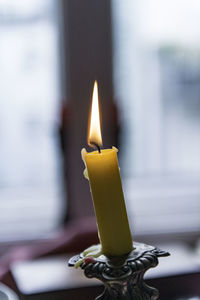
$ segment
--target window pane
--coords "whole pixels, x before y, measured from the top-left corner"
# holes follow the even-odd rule
[[[20,0],[0,1],[0,83],[0,143],[1,147],[0,154],[0,209],[1,213],[0,222],[0,240],[10,236],[39,235],[50,230],[57,225],[60,217],[60,203],[59,165],[57,143],[58,111],[59,100],[58,63],[58,25],[56,21],[56,1]]]
[[[119,101],[123,126],[123,133],[121,142],[122,158],[121,167],[125,182],[130,210],[134,215],[136,231],[142,232],[195,231],[200,229],[200,161],[199,157],[200,149],[200,46],[199,38],[200,18],[200,1],[178,0],[163,1],[157,0],[128,1],[113,1],[113,27],[115,31],[114,48],[114,68],[116,97]]]

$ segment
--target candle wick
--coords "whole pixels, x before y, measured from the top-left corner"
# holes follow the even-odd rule
[[[101,152],[101,151],[100,147],[97,143],[93,142],[91,143],[90,144],[95,146],[97,149],[100,154]]]

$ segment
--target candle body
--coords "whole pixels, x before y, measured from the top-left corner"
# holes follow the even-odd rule
[[[89,179],[90,185],[98,227],[100,241],[102,246],[102,253],[108,256],[117,256],[129,253],[132,249],[132,240],[126,209],[122,187],[118,163],[117,156],[117,150],[114,146],[112,149],[101,150],[100,154],[97,150],[88,154],[84,148],[82,151],[82,156],[86,166]]]

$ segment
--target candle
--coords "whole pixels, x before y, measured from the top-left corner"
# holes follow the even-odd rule
[[[108,256],[117,256],[129,253],[132,249],[132,240],[126,209],[118,164],[117,155],[118,150],[116,148],[100,150],[102,143],[99,112],[97,82],[95,82],[94,86],[89,131],[88,140],[89,146],[96,146],[98,150],[89,153],[84,149],[82,149],[82,157],[85,164],[88,178],[93,199],[94,207],[97,221],[99,237],[102,249],[102,253]]]

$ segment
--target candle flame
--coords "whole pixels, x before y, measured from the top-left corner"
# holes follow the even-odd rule
[[[90,118],[89,129],[88,140],[88,144],[93,147],[98,146],[96,147],[100,147],[102,144],[101,128],[100,123],[99,103],[98,98],[98,88],[97,81],[95,81],[94,84],[92,100],[91,113]]]

